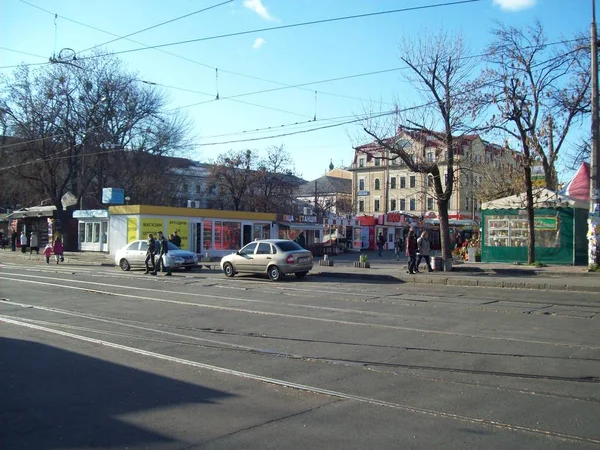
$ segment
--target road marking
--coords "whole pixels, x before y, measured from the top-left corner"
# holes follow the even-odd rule
[[[268,316],[283,317],[292,319],[318,321],[328,323],[387,329],[453,336],[494,340],[539,344],[571,348],[600,350],[599,346],[576,345],[536,340],[520,339],[514,338],[450,332],[410,327],[351,321],[336,319],[331,319],[293,314],[288,314],[222,306],[176,300],[165,299],[120,293],[67,285],[0,276],[1,279],[23,283],[37,284],[112,296],[129,298],[164,303],[168,303],[187,306]],[[203,294],[184,294],[187,295],[242,302],[274,304],[279,304],[273,302],[258,300],[234,298]],[[112,287],[149,291],[156,293],[167,293],[173,295],[183,295],[184,293],[137,287],[108,285]],[[76,280],[64,280],[69,282],[99,285],[106,286],[106,283],[94,283]],[[326,310],[331,308],[306,305],[302,305],[307,308],[322,309]],[[362,313],[358,310],[340,310],[334,311],[357,313]]]
[[[470,423],[485,427],[490,427],[513,431],[578,442],[584,442],[599,445],[600,440],[586,437],[548,430],[538,429],[520,425],[450,413],[442,411],[412,406],[405,404],[381,400],[317,387],[259,375],[207,364],[154,352],[75,334],[17,320],[9,316],[0,315],[0,321],[10,324],[71,338],[128,352],[192,367],[198,368],[265,383],[346,400],[400,410],[411,413],[425,415]]]

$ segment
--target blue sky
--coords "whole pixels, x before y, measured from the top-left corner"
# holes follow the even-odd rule
[[[177,88],[166,88],[172,108],[181,108],[193,121],[198,143],[220,145],[201,145],[189,157],[205,162],[230,149],[252,149],[262,153],[269,146],[284,145],[294,159],[296,170],[306,179],[315,179],[325,173],[331,158],[336,166],[350,164],[355,146],[369,141],[357,125],[346,125],[268,139],[233,143],[222,142],[271,136],[309,130],[351,120],[366,111],[390,109],[395,98],[413,98],[414,91],[397,70],[384,73],[310,85],[314,82],[401,67],[398,48],[402,39],[440,29],[462,32],[473,53],[482,53],[490,39],[490,30],[496,21],[515,26],[525,26],[539,19],[551,41],[572,37],[575,32],[588,33],[591,20],[591,0],[481,0],[476,2],[443,6],[277,30],[259,32],[170,46],[162,48],[188,60],[151,49],[120,54],[120,58],[144,80]],[[171,19],[222,3],[227,0],[183,0],[168,2],[161,0],[104,0],[100,2],[83,2],[78,0],[3,0],[0,4],[0,66],[42,62],[64,47],[79,52],[115,38],[92,27],[123,36]],[[135,35],[130,38],[146,45],[156,45],[331,18],[446,3],[452,0],[236,0]],[[138,44],[122,39],[104,46],[106,50],[116,52],[140,48]],[[302,88],[290,88],[227,99],[233,96],[306,83]],[[34,54],[41,57],[18,54],[7,49]],[[8,73],[13,69],[4,68],[0,73]],[[563,171],[561,180],[570,175]],[[588,121],[582,127],[589,129]]]

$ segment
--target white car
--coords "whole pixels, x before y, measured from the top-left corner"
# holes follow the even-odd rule
[[[303,277],[313,268],[313,258],[312,253],[293,241],[282,239],[266,239],[251,242],[235,253],[226,256],[221,259],[221,267],[227,277],[231,277],[238,273],[248,273],[267,274],[272,281],[277,281],[285,274],[294,273],[298,279]]]
[[[115,257],[115,265],[118,265],[123,271],[127,271],[134,267],[145,267],[144,263],[148,246],[147,240],[137,240],[128,244],[116,252]],[[198,256],[194,253],[180,248],[169,242],[167,257],[169,266],[173,269],[184,267],[187,271],[198,265]]]

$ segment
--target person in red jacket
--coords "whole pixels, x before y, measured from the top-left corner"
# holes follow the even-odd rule
[[[64,247],[63,245],[60,237],[56,237],[53,247],[53,252],[55,256],[56,259],[56,263],[59,264],[59,262],[64,261],[64,257],[63,255],[64,251]]]

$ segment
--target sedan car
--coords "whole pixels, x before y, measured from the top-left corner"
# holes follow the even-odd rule
[[[251,242],[238,251],[226,256],[221,259],[221,267],[227,277],[232,277],[237,273],[244,273],[267,274],[272,281],[276,281],[286,274],[293,273],[299,278],[303,277],[313,268],[313,260],[312,253],[293,241],[281,239],[266,239]]]
[[[127,271],[134,267],[145,267],[144,263],[148,246],[147,240],[137,240],[128,244],[116,252],[115,259],[115,264],[119,266],[122,270]],[[181,249],[169,241],[167,255],[168,263],[171,269],[182,268],[189,270],[198,265],[198,257],[195,253]]]

